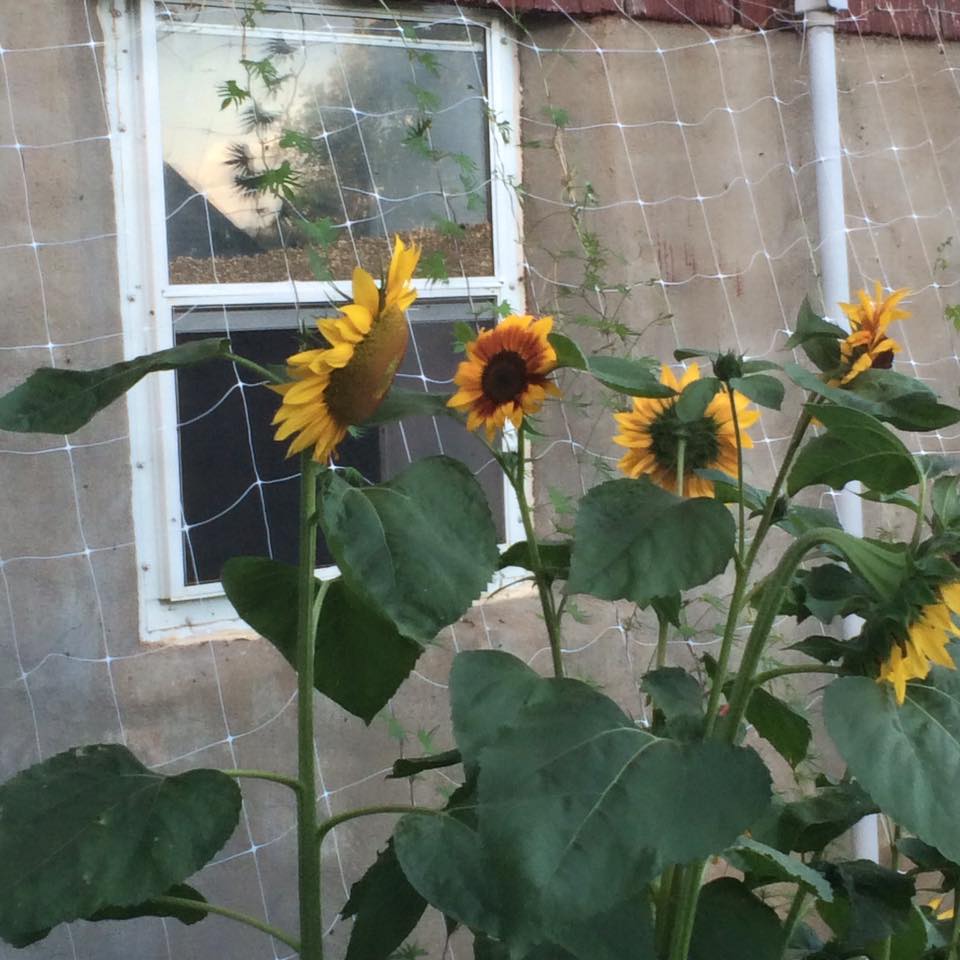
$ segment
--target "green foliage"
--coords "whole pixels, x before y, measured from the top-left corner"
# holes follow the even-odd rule
[[[0,398],[0,429],[18,432],[69,434],[81,428],[98,412],[116,400],[149,373],[166,370],[173,370],[215,359],[224,359],[229,353],[229,342],[221,339],[209,339],[189,343],[94,370],[80,371],[67,369],[41,368],[34,371],[25,382]]]
[[[658,710],[661,711],[668,725],[673,721],[683,718],[701,719],[703,712],[703,691],[696,679],[679,667],[664,667],[649,672],[645,675],[641,684],[641,689],[650,695]]]
[[[837,370],[840,364],[840,356],[839,341],[845,338],[846,334],[842,328],[817,315],[810,305],[809,300],[805,298],[799,311],[796,329],[784,345],[784,349],[793,349],[799,346],[803,349],[809,359],[821,370],[829,373]]]
[[[784,384],[777,378],[762,373],[758,373],[749,376],[737,377],[730,380],[730,386],[759,405],[771,409],[780,410],[785,394]]]
[[[763,688],[756,688],[752,694],[746,713],[746,720],[753,725],[759,735],[766,739],[794,768],[806,758],[812,736],[812,731],[808,720],[792,707]]]
[[[459,618],[488,583],[499,561],[494,524],[480,484],[464,465],[447,457],[432,457],[412,464],[386,484],[359,490],[350,486],[336,471],[326,471],[320,481],[319,522],[348,589],[365,600],[405,636],[429,643],[441,629]]]
[[[838,490],[852,480],[860,480],[870,489],[891,494],[919,481],[917,466],[908,450],[898,438],[874,417],[856,410],[839,407],[817,406],[808,408],[826,425],[827,433],[812,439],[801,449],[788,479],[788,492],[792,495],[807,486],[823,483]]]
[[[705,885],[701,891],[689,956],[690,960],[743,960],[748,957],[752,960],[780,960],[783,944],[783,933],[776,913],[758,899],[740,882],[732,878],[720,878]]]
[[[550,580],[566,580],[569,576],[571,546],[570,542],[538,542],[537,549],[543,571]],[[521,541],[514,544],[500,555],[499,569],[516,566],[533,571],[535,568],[527,541]]]
[[[824,713],[828,732],[853,773],[885,813],[954,862],[960,861],[960,834],[956,831],[957,814],[956,799],[960,794],[960,680],[955,673],[935,666],[926,682],[908,684],[905,703],[896,705],[892,687],[866,677],[843,677],[828,686],[824,700]]]
[[[707,407],[721,387],[721,382],[714,378],[701,378],[690,383],[684,388],[678,397],[674,408],[680,421],[684,423],[693,423],[703,418]]]
[[[751,888],[776,883],[795,883],[812,892],[821,900],[828,902],[833,900],[832,888],[823,875],[799,859],[749,837],[740,837],[736,843],[725,851],[723,856],[730,864],[745,873],[745,881]]]
[[[592,356],[587,359],[587,369],[598,381],[612,390],[632,396],[662,398],[675,396],[677,392],[670,387],[660,383],[658,365],[648,358],[638,359],[614,356]]]
[[[341,580],[335,580],[327,589],[317,627],[314,683],[316,688],[349,712],[369,723],[386,704],[412,670],[422,650],[421,645],[401,634],[392,622],[358,596]],[[226,563],[222,572],[223,589],[240,616],[255,630],[274,645],[292,666],[296,668],[296,638],[299,589],[297,568],[267,558],[235,557]]]
[[[373,415],[365,422],[365,426],[379,426],[415,416],[445,416],[457,419],[460,415],[452,408],[447,405],[449,394],[429,393],[418,390],[408,390],[393,386]]]
[[[567,336],[557,333],[550,333],[548,337],[549,342],[556,352],[558,368],[568,367],[584,371],[587,367],[587,360],[578,345]]]
[[[578,513],[568,592],[585,593],[604,599],[626,598],[644,606],[657,597],[664,597],[706,582],[724,570],[734,553],[735,524],[728,510],[715,500],[678,498],[645,480],[613,480],[591,489],[582,500]]]
[[[150,906],[138,906],[166,892],[199,869],[223,846],[238,822],[241,794],[234,780],[217,771],[199,769],[168,778],[148,770],[124,746],[103,744],[71,749],[27,769],[0,787],[0,936],[11,942],[30,942],[57,924],[102,913],[105,917],[132,907],[131,914],[150,915]]]
[[[412,887],[401,869],[391,840],[362,878],[351,886],[349,899],[339,913],[344,920],[356,917],[346,952],[346,960],[387,960],[415,928],[426,908],[426,902]]]

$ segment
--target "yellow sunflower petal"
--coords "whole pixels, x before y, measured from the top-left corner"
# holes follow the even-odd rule
[[[380,308],[380,295],[375,282],[370,273],[358,266],[353,269],[353,297],[355,305],[366,309],[371,317],[378,315]]]

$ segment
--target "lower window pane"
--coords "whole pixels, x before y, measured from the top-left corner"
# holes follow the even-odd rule
[[[259,385],[255,373],[224,363],[211,363],[177,373],[178,426],[181,472],[184,583],[188,585],[219,581],[222,564],[231,556],[246,554],[269,556],[292,564],[297,560],[298,459],[285,457],[287,444],[274,442],[271,421],[280,401],[274,393]],[[366,430],[358,437],[348,437],[340,448],[339,465],[353,467],[372,483],[388,479],[414,460],[444,453],[462,460],[475,472],[490,502],[501,540],[504,536],[503,480],[483,444],[450,418],[415,417],[390,426]],[[235,352],[267,365],[280,364],[297,349],[297,311],[291,307],[205,308],[177,311],[175,322],[177,344],[229,333]],[[396,383],[405,388],[448,393],[459,357],[454,351],[453,320],[471,322],[481,308],[489,317],[490,305],[423,301],[410,309],[411,340]],[[322,538],[318,548],[318,567],[332,562]],[[301,307],[307,317],[333,312],[327,307]]]

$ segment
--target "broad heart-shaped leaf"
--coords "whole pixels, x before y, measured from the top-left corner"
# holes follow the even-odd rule
[[[320,480],[319,518],[328,545],[351,592],[365,598],[405,636],[424,642],[432,641],[439,631],[460,617],[489,582],[499,559],[495,526],[482,487],[464,464],[447,457],[432,457],[413,463],[388,483],[360,490],[351,486],[334,470],[325,471]]]
[[[753,691],[746,713],[746,720],[753,725],[759,735],[765,739],[794,767],[806,757],[812,734],[811,728],[807,719],[786,703],[762,688],[758,688]]]
[[[690,960],[781,960],[784,933],[776,913],[763,903],[738,880],[726,877],[707,883],[701,890],[689,953]]]
[[[823,875],[795,857],[748,837],[741,837],[736,844],[723,853],[724,859],[748,876],[752,886],[766,885],[770,883],[789,882],[797,883],[816,894],[818,898],[828,902],[833,900],[832,888]]]
[[[136,905],[160,895],[201,868],[225,843],[238,822],[242,794],[234,780],[216,770],[194,770],[168,778],[146,769],[123,745],[97,745],[68,750],[20,773],[0,788],[0,937],[10,940],[93,914],[104,908]]]
[[[81,428],[98,412],[120,397],[146,375],[152,372],[175,369],[215,359],[223,359],[229,350],[229,341],[218,339],[196,341],[94,370],[83,371],[68,369],[40,368],[32,373],[25,382],[0,398],[0,430],[68,434]]]
[[[540,680],[536,692],[501,736],[481,753],[478,785],[480,830],[484,848],[497,867],[497,878],[508,929],[524,927],[529,912],[542,917],[541,924],[569,923],[592,917],[631,897],[668,864],[687,862],[724,849],[765,810],[770,798],[770,775],[754,751],[714,741],[685,743],[658,738],[635,726],[613,701],[576,680]]]
[[[903,430],[925,431],[948,426],[960,420],[960,410],[940,403],[935,395],[925,384],[892,371],[869,370],[859,375],[849,386],[842,388],[829,385],[812,372],[789,362],[783,368],[794,383],[842,407],[858,410]]]
[[[415,928],[427,906],[426,900],[411,886],[400,866],[391,840],[362,878],[352,885],[348,901],[340,912],[343,920],[356,916],[346,953],[346,960],[387,960]]]
[[[373,415],[364,422],[364,426],[370,426],[384,424],[414,416],[445,416],[458,417],[459,415],[455,410],[447,405],[450,394],[429,393],[392,387]]]
[[[454,660],[449,679],[451,709],[455,738],[466,764],[476,763],[481,750],[494,741],[502,730],[512,725],[517,714],[542,683],[539,675],[514,656],[503,651],[483,650],[461,652]]]
[[[838,490],[853,479],[861,481],[870,489],[884,493],[892,493],[919,482],[918,468],[908,450],[896,436],[874,417],[856,410],[825,406],[809,407],[828,429],[826,434],[809,440],[801,449],[788,477],[788,491],[791,495],[808,486],[823,483]]]
[[[644,479],[614,479],[594,488],[582,499],[577,517],[568,593],[587,593],[604,600],[627,599],[645,607],[654,597],[668,596],[704,583],[724,571],[735,550],[735,521],[727,508],[713,499],[677,497]]]
[[[898,707],[891,687],[866,677],[841,677],[827,688],[824,699],[824,713],[828,731],[852,773],[886,814],[951,860],[960,863],[960,735],[960,679],[956,672],[934,666],[926,683],[909,683],[904,704]]]
[[[676,396],[676,391],[659,381],[659,365],[649,358],[638,359],[608,356],[592,356],[587,359],[587,370],[602,384],[615,391],[632,396],[662,398]]]
[[[315,663],[315,687],[346,710],[368,723],[383,708],[412,670],[423,649],[420,644],[401,635],[394,626],[339,579],[329,583],[317,629]],[[262,557],[235,557],[225,563],[221,576],[225,592],[241,618],[278,649],[291,666],[296,667],[296,641],[298,598],[298,573],[296,567]]]

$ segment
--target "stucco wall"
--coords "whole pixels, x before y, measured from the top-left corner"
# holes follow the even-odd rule
[[[580,285],[582,275],[564,193],[560,146],[573,184],[592,183],[598,201],[583,221],[612,250],[607,277],[632,289],[620,316],[634,332],[633,350],[666,357],[681,342],[768,355],[780,345],[804,293],[816,294],[816,211],[803,39],[793,32],[741,33],[600,18],[589,21],[532,20],[518,47],[523,86],[525,218],[530,310],[581,313],[575,293],[557,301],[558,284]],[[147,763],[169,772],[195,765],[292,768],[294,677],[268,645],[253,640],[149,649],[138,642],[127,419],[119,404],[70,439],[0,433],[0,777],[79,742],[124,741]],[[110,154],[98,19],[75,0],[0,5],[0,284],[5,308],[0,323],[0,392],[41,364],[97,366],[122,357]],[[917,289],[904,339],[920,373],[955,401],[958,368],[955,336],[941,315],[956,288],[960,250],[945,248],[946,269],[935,269],[938,245],[960,232],[953,205],[960,204],[958,46],[844,37],[839,47],[843,128],[851,155],[846,171],[853,285],[861,275]],[[292,804],[281,786],[248,784],[244,819],[235,838],[196,883],[211,898],[293,927],[296,913],[289,886],[294,863]],[[479,605],[426,654],[392,707],[408,753],[420,753],[416,732],[430,730],[439,749],[449,745],[444,682],[454,650],[492,644],[548,666],[537,618],[528,601],[506,599]],[[0,946],[0,957],[264,960],[274,955],[268,940],[215,918],[190,929],[153,920],[60,929],[25,955]],[[369,728],[323,703],[318,712],[322,780],[331,812],[376,801],[434,801],[447,783],[438,774],[409,786],[383,777],[400,750],[398,726],[378,720]],[[636,712],[641,708],[634,680],[649,658],[652,636],[628,609],[584,604],[587,619],[569,624],[569,673],[594,680]],[[538,474],[543,529],[555,523],[547,488],[577,493],[597,480],[596,456],[612,463],[611,422],[595,396],[550,414],[561,441],[542,450]],[[330,920],[390,827],[381,822],[339,830],[324,863]],[[785,417],[767,413],[748,464],[757,483],[767,482],[790,427]],[[711,641],[709,609],[692,646],[675,643],[677,658]],[[433,919],[418,937],[439,955],[440,925]],[[565,129],[556,144],[546,107],[566,111]],[[567,331],[594,347],[604,338],[570,325]]]

